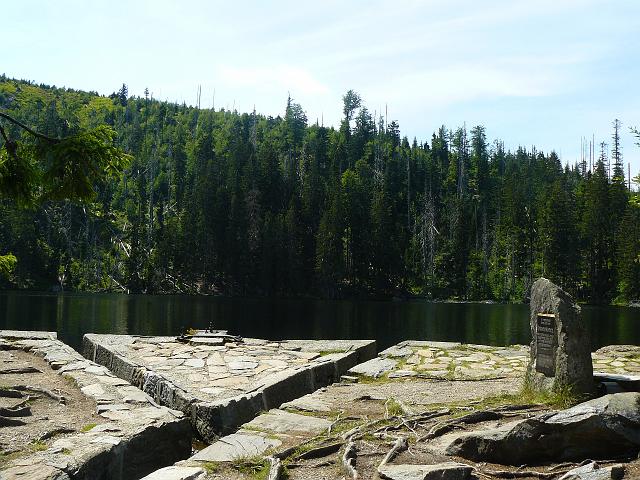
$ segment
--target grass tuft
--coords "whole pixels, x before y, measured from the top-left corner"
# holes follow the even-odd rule
[[[81,427],[80,431],[84,433],[88,432],[89,431],[98,425],[95,423],[90,423]]]

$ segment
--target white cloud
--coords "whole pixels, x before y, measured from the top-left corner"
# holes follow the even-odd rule
[[[524,69],[516,68],[512,65],[469,65],[465,64],[442,67],[393,77],[382,85],[377,85],[365,90],[365,97],[373,100],[394,103],[399,107],[418,102],[424,105],[435,106],[446,106],[453,103],[482,99],[509,97],[537,97],[555,94],[564,88],[560,74],[551,75],[543,69]]]
[[[306,70],[298,67],[287,65],[279,65],[267,67],[247,67],[225,66],[220,67],[220,74],[222,79],[231,85],[243,87],[249,87],[263,91],[286,90],[304,95],[321,95],[329,92],[329,88],[324,84],[315,78]]]

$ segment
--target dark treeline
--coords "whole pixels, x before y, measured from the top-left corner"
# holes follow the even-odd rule
[[[310,124],[302,107],[290,98],[282,117],[202,109],[127,95],[126,85],[109,97],[0,78],[0,108],[48,135],[61,136],[107,123],[118,132],[118,145],[135,157],[121,181],[98,185],[99,196],[91,204],[49,203],[31,209],[19,208],[8,199],[0,203],[0,253],[12,252],[19,260],[12,277],[0,280],[5,287],[50,288],[55,285],[68,290],[148,292],[221,293],[232,295],[335,296],[420,294],[430,298],[479,300],[522,301],[533,279],[544,274],[584,300],[595,304],[640,299],[640,209],[637,194],[629,192],[619,145],[619,123],[607,134],[611,155],[604,144],[592,168],[587,162],[564,168],[556,154],[521,148],[507,152],[499,141],[489,144],[483,127],[449,129],[442,127],[422,144],[402,137],[397,123],[374,117],[351,90],[343,98],[344,116],[339,129]]]

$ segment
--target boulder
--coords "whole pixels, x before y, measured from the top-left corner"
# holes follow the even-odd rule
[[[590,337],[582,319],[580,308],[569,295],[556,285],[544,278],[540,278],[532,285],[530,303],[530,320],[532,339],[530,352],[529,377],[537,387],[546,388],[571,387],[575,393],[584,394],[593,393],[594,387]]]
[[[353,374],[361,375],[369,377],[378,378],[382,376],[383,374],[392,370],[396,367],[398,361],[388,358],[382,358],[378,357],[355,366],[348,370],[348,373]]]
[[[615,465],[608,467],[601,467],[595,462],[590,462],[590,463],[580,466],[569,471],[558,480],[621,480],[624,476],[624,467],[621,465]]]
[[[169,466],[156,471],[144,477],[140,480],[198,480],[203,478],[207,475],[203,468],[195,467],[191,467]]]
[[[379,476],[384,479],[393,480],[466,480],[471,478],[472,467],[463,463],[451,462],[446,462],[432,465],[410,465],[406,464],[396,465],[385,465],[378,468]]]
[[[640,447],[640,392],[625,392],[604,396],[556,413],[546,414],[519,422],[515,425],[496,429],[472,432],[455,438],[445,449],[445,454],[459,456],[470,460],[492,462],[510,465],[533,464],[545,461],[576,460],[587,458],[608,458],[630,452],[637,452]]]
[[[239,458],[261,455],[271,448],[276,448],[282,444],[282,442],[257,433],[242,431],[224,437],[197,453],[191,460],[202,462],[229,462]]]

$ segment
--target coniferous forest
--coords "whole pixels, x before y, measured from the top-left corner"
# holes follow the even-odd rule
[[[338,130],[309,122],[303,107],[291,98],[283,100],[283,115],[273,118],[254,113],[205,109],[128,95],[126,85],[107,97],[92,93],[39,85],[0,76],[0,109],[49,137],[64,137],[83,129],[109,124],[117,133],[116,144],[134,157],[122,177],[96,186],[98,194],[91,203],[47,202],[27,208],[6,197],[0,201],[0,254],[12,252],[19,261],[9,278],[0,278],[1,288],[17,288],[160,293],[195,293],[257,296],[382,297],[416,295],[437,299],[523,301],[534,278],[544,274],[585,302],[600,304],[640,300],[640,200],[630,189],[619,144],[622,128],[617,121],[603,137],[593,159],[564,166],[556,154],[523,147],[509,152],[500,141],[489,141],[483,126],[442,128],[421,141],[404,138],[397,123],[372,114],[353,90],[343,95],[343,118]],[[6,127],[16,137],[21,131]]]

